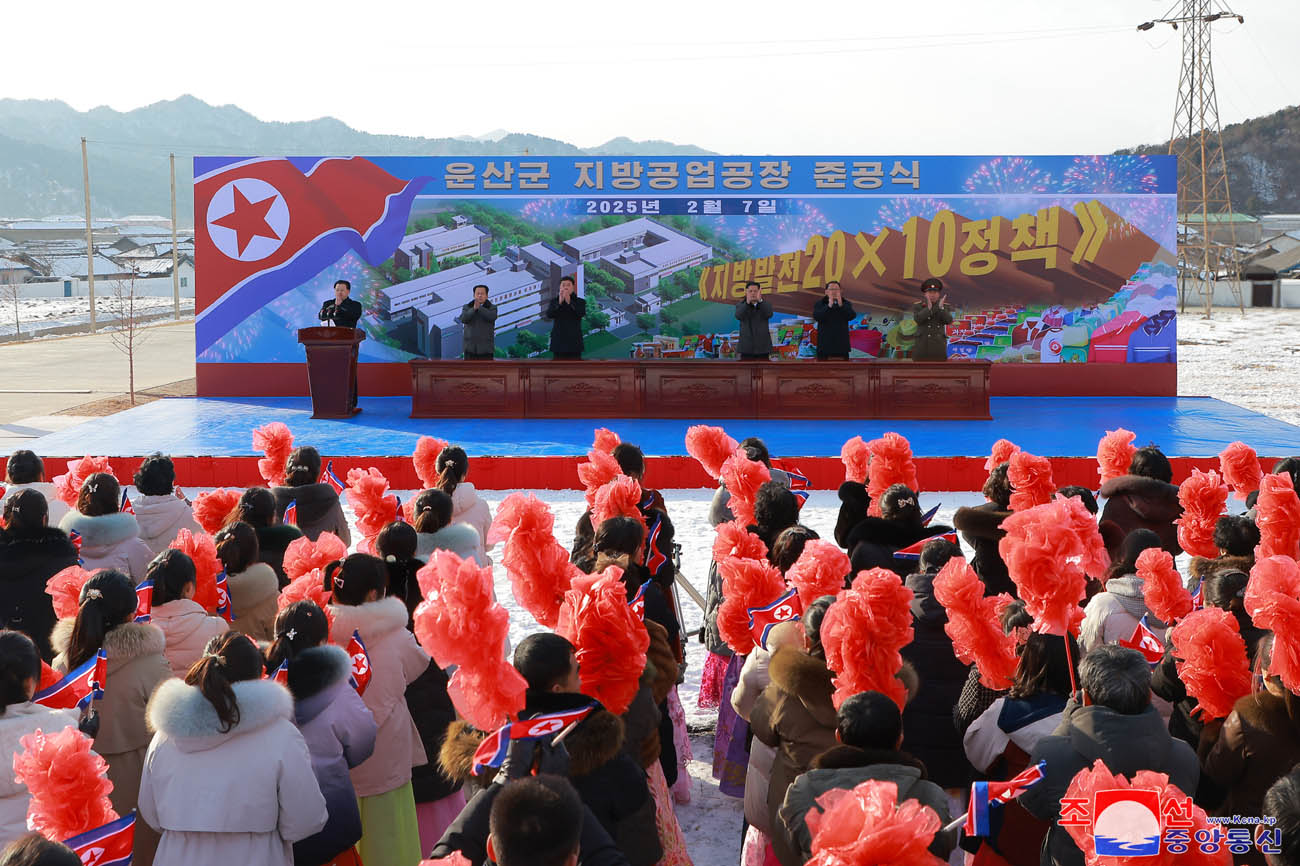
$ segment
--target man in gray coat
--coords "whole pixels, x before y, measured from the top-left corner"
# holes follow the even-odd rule
[[[1157,709],[1150,703],[1151,667],[1139,651],[1114,644],[1103,644],[1088,652],[1079,663],[1078,673],[1083,695],[1082,705],[1073,697],[1065,705],[1061,724],[1053,735],[1042,738],[1033,750],[1028,763],[1045,762],[1045,778],[1021,795],[1019,802],[1029,813],[1051,825],[1042,847],[1042,866],[1083,866],[1086,859],[1065,828],[1059,826],[1061,802],[1075,774],[1099,760],[1113,773],[1132,779],[1137,772],[1145,769],[1168,775],[1171,783],[1190,796],[1196,789],[1200,772],[1197,756],[1188,744],[1171,736]]]
[[[739,360],[767,360],[772,350],[772,346],[768,323],[774,312],[771,304],[762,298],[760,283],[751,281],[746,284],[744,300],[736,304],[735,317],[740,322],[739,331]]]
[[[498,315],[498,308],[488,300],[488,286],[480,284],[474,287],[472,301],[464,305],[458,319],[463,325],[463,347],[465,360],[492,360],[494,356],[495,321]]]

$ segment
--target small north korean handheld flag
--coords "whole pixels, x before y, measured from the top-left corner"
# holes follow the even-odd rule
[[[137,606],[134,620],[137,624],[150,622],[152,602],[153,580],[146,580],[136,586]]]
[[[473,775],[480,775],[489,768],[498,768],[504,763],[512,740],[537,739],[558,734],[567,727],[584,719],[596,708],[597,704],[593,703],[577,709],[540,715],[503,726],[491,734],[480,744],[473,757],[472,771]]]
[[[363,695],[372,677],[372,670],[365,646],[358,631],[355,630],[347,645],[346,650],[351,660],[351,682],[359,695]]]
[[[772,628],[783,622],[799,620],[802,614],[802,607],[796,590],[792,588],[769,604],[756,608],[748,608],[749,628],[756,642],[766,650],[767,640]]]
[[[72,849],[86,866],[130,866],[132,859],[136,813],[133,811],[127,815],[102,826],[65,840],[63,844]]]
[[[95,657],[88,660],[69,673],[57,683],[36,693],[32,698],[33,702],[52,709],[85,708],[93,699],[103,698],[103,689],[106,676],[106,652],[101,648]]]
[[[959,543],[956,531],[939,534],[923,539],[909,546],[894,552],[893,558],[903,560],[919,560],[921,551],[925,544],[933,540],[938,539],[946,540],[955,545]]]

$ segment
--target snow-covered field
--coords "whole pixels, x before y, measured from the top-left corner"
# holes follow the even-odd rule
[[[1210,321],[1191,313],[1180,316],[1177,323],[1178,331],[1179,395],[1212,396],[1296,424],[1300,424],[1300,406],[1295,389],[1300,380],[1300,309],[1250,308],[1244,317],[1237,310],[1216,309]]]
[[[89,297],[24,298],[20,300],[18,312],[22,333],[27,334],[74,326],[89,326]],[[135,297],[136,316],[165,315],[173,310],[173,297],[142,297]],[[111,327],[118,316],[116,300],[108,289],[96,297],[97,324]],[[11,335],[15,333],[13,309],[11,303],[0,303],[0,335]],[[181,315],[192,315],[194,310],[194,298],[181,298]]]

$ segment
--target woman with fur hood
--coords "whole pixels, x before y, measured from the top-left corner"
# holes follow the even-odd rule
[[[104,697],[95,703],[100,721],[92,746],[108,763],[107,777],[114,785],[110,798],[113,808],[122,816],[137,807],[142,770],[152,735],[146,724],[146,706],[157,685],[173,676],[164,653],[166,639],[154,624],[133,622],[138,602],[133,581],[120,571],[104,570],[93,574],[81,588],[77,617],[58,621],[50,640],[57,654],[51,666],[62,675],[95,657],[102,647],[108,657]],[[136,824],[134,864],[150,866],[158,837],[148,825]]]
[[[4,528],[0,530],[0,626],[25,633],[35,642],[42,658],[48,662],[53,656],[49,640],[56,618],[51,598],[44,588],[51,576],[77,563],[77,548],[61,530],[47,526],[47,501],[38,491],[28,489],[6,499],[3,508]]]
[[[154,553],[142,539],[136,517],[129,513],[120,511],[122,492],[117,480],[110,474],[95,472],[84,481],[78,496],[77,507],[62,519],[59,527],[70,535],[75,531],[81,537],[80,556],[85,570],[112,569],[125,573],[136,583],[143,581],[147,567]]]
[[[435,550],[449,550],[463,559],[472,559],[481,567],[491,564],[484,553],[484,539],[475,528],[466,524],[453,522],[453,499],[440,489],[430,488],[420,492],[414,501],[412,523],[418,534],[416,557],[426,561]]]
[[[434,486],[451,497],[453,508],[451,522],[455,524],[467,524],[478,531],[481,544],[486,545],[486,538],[493,519],[490,507],[478,494],[473,484],[468,482],[469,468],[468,458],[462,447],[451,445],[440,450],[435,466],[438,474]]]
[[[230,630],[230,625],[223,617],[209,615],[203,607],[193,599],[197,586],[195,565],[189,556],[179,550],[168,549],[151,561],[145,577],[153,582],[150,619],[163,633],[165,640],[165,654],[174,676],[184,677],[188,671],[202,656],[210,640]]]
[[[1143,579],[1136,574],[1138,556],[1146,549],[1161,547],[1161,540],[1156,533],[1148,529],[1135,529],[1124,540],[1119,558],[1114,562],[1108,572],[1104,590],[1091,598],[1084,609],[1084,619],[1080,627],[1079,643],[1085,653],[1102,643],[1114,643],[1132,638],[1139,622],[1146,616],[1148,628],[1163,641],[1167,625],[1150,616],[1143,595]]]
[[[0,759],[7,769],[11,767],[14,754],[22,750],[21,739],[39,729],[51,737],[65,728],[78,725],[77,710],[51,709],[31,702],[41,677],[41,659],[32,640],[20,632],[0,629]],[[27,832],[27,814],[31,796],[25,784],[16,780],[10,770],[0,775],[0,844],[6,844]]]
[[[655,806],[647,785],[646,774],[624,748],[625,732],[622,720],[598,704],[595,710],[575,726],[564,742],[569,760],[568,775],[582,800],[622,852],[630,866],[655,866],[663,856],[655,820]],[[574,648],[564,637],[551,633],[535,633],[522,640],[514,653],[514,665],[527,682],[526,705],[519,718],[584,707],[596,702],[582,693]],[[450,777],[468,782],[474,753],[486,735],[459,721],[450,728],[439,759]],[[448,850],[482,850],[481,842],[470,841],[486,835],[486,820],[482,812],[486,798],[476,796],[443,836],[434,852],[440,854]]]
[[[339,495],[331,485],[320,481],[322,459],[315,447],[301,446],[291,452],[286,463],[284,485],[272,488],[277,516],[282,517],[290,503],[296,503],[296,526],[314,543],[322,532],[330,532],[340,538],[346,546],[351,544],[350,529],[340,503]]]
[[[356,863],[355,846],[362,836],[361,816],[349,772],[370,757],[376,745],[377,724],[350,681],[353,666],[345,650],[327,642],[329,623],[323,611],[311,601],[298,601],[281,611],[274,626],[275,638],[266,656],[267,671],[277,671],[287,661],[288,687],[295,701],[294,720],[306,743],[314,775],[327,805],[328,819],[321,831],[293,843],[293,866],[322,866],[332,863]]]
[[[160,864],[240,864],[244,866],[293,866],[293,843],[319,831],[327,821],[327,808],[313,772],[309,750],[293,721],[293,700],[282,684],[262,678],[264,668],[261,653],[247,636],[233,631],[214,640],[183,680],[170,680],[161,685],[148,706],[149,725],[156,731],[147,753],[140,784],[140,818],[162,834],[157,853]]]
[[[227,576],[228,591],[233,618],[238,624],[237,628],[257,641],[271,641],[274,635],[274,623],[277,613],[279,585],[275,572],[268,564],[259,561],[260,550],[255,529],[245,523],[235,522],[220,530],[214,538],[216,553]]]
[[[1182,553],[1177,537],[1176,520],[1182,515],[1183,509],[1178,498],[1178,487],[1172,483],[1172,468],[1166,456],[1156,446],[1147,446],[1136,451],[1131,459],[1129,474],[1110,479],[1101,485],[1098,495],[1106,500],[1102,513],[1102,521],[1114,521],[1125,538],[1136,529],[1149,529],[1159,536],[1162,548],[1175,557]]]
[[[195,533],[203,531],[193,516],[191,504],[175,486],[175,467],[170,457],[155,453],[144,460],[132,479],[138,495],[131,502],[140,530],[140,537],[155,555],[167,549],[183,528]]]
[[[1204,581],[1214,574],[1226,571],[1240,571],[1248,574],[1255,564],[1255,549],[1260,541],[1260,532],[1253,520],[1243,515],[1223,515],[1216,521],[1212,538],[1220,554],[1214,558],[1192,556],[1187,564],[1188,589],[1194,594]]]
[[[926,525],[917,494],[904,484],[893,484],[881,496],[880,505],[881,517],[864,516],[845,536],[842,546],[849,552],[853,574],[878,567],[893,571],[903,579],[911,571],[911,561],[894,558],[894,553],[921,540],[953,531],[951,527],[934,524]]]
[[[373,675],[362,698],[379,726],[373,755],[350,772],[359,801],[363,833],[357,849],[365,866],[407,866],[420,860],[420,836],[412,783],[412,768],[428,763],[418,730],[406,703],[406,690],[429,668],[430,658],[407,629],[408,614],[405,604],[398,598],[385,596],[388,575],[383,561],[367,554],[352,554],[343,560],[327,566],[324,587],[333,594],[329,612],[332,616],[331,643],[345,644],[356,630],[367,650]]]
[[[1270,786],[1300,761],[1300,699],[1283,685],[1280,678],[1266,675],[1271,662],[1274,639],[1271,634],[1260,643],[1255,668],[1263,680],[1265,689],[1239,699],[1226,719],[1209,723],[1202,734],[1198,751],[1203,773],[1228,792],[1226,798],[1210,813],[1218,815],[1262,815],[1263,798]],[[1264,865],[1266,858],[1253,849],[1250,854],[1233,858],[1235,863]]]

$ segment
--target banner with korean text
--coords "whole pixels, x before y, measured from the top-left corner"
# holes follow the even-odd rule
[[[728,358],[736,356],[736,308],[747,281],[757,281],[777,312],[771,322],[775,352],[787,359],[815,358],[817,336],[811,310],[829,281],[837,281],[856,312],[850,332],[853,357],[908,358],[916,330],[913,311],[923,279],[939,277],[955,319],[948,334],[948,355],[1004,363],[1174,363],[1176,356],[1176,169],[1173,157],[1134,156],[695,156],[551,157],[196,158],[195,163],[197,302],[197,361],[202,365],[302,363],[295,329],[312,325],[335,280],[347,279],[363,309],[360,359],[364,364],[401,363],[413,358],[459,358],[463,351],[462,308],[482,284],[497,307],[496,354],[508,358],[545,357],[550,323],[541,317],[563,276],[574,276],[586,303],[586,358]]]

